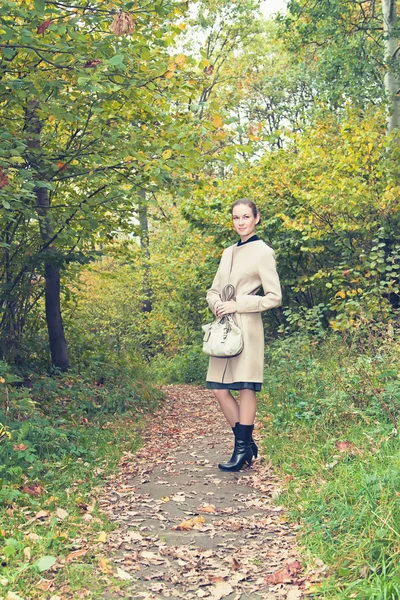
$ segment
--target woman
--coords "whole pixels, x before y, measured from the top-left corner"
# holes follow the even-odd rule
[[[276,267],[274,251],[255,234],[256,225],[260,222],[260,215],[255,204],[250,199],[244,198],[234,203],[232,207],[233,226],[240,237],[240,241],[224,250],[214,281],[206,296],[209,307],[218,318],[234,313],[237,324],[242,330],[244,345],[243,351],[238,356],[227,358],[210,357],[207,379],[207,387],[213,391],[228,422],[231,426],[235,436],[235,445],[233,455],[228,463],[218,465],[222,471],[239,471],[245,463],[251,464],[253,456],[257,457],[258,449],[252,438],[256,408],[256,392],[261,390],[263,379],[264,351],[264,338],[261,312],[279,306],[282,298],[281,289]],[[221,291],[229,283],[235,287],[235,299],[225,302],[221,301]],[[240,390],[240,402],[239,406],[230,390]],[[256,295],[262,285],[264,296]]]

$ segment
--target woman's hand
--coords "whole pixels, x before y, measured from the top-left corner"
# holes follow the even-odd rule
[[[235,313],[237,310],[235,301],[231,300],[232,301],[222,302],[218,302],[216,308],[216,314],[218,317],[222,317],[226,315]]]

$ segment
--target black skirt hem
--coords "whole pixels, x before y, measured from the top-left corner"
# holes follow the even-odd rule
[[[234,390],[249,389],[257,392],[261,391],[262,383],[256,382],[240,382],[224,383],[208,381],[207,380],[206,385],[208,389],[225,389]]]

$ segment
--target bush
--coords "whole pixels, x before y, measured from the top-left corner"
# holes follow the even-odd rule
[[[364,353],[345,343],[339,335],[331,335],[325,341],[299,336],[277,342],[268,349],[265,388],[266,392],[260,408],[264,450],[280,471],[287,485],[279,501],[286,505],[292,518],[302,524],[302,541],[310,563],[317,558],[329,566],[328,577],[312,595],[323,599],[397,600],[400,596],[400,572],[397,558],[400,517],[400,504],[397,497],[400,481],[397,427],[400,411],[400,382],[398,370],[400,346],[391,336],[371,338]]]

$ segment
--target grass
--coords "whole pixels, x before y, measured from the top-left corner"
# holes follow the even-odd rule
[[[400,451],[397,433],[385,407],[390,400],[390,416],[397,418],[400,394],[396,367],[400,349],[393,344],[384,350],[372,348],[369,354],[357,352],[344,347],[340,339],[333,337],[328,341],[313,346],[301,338],[276,343],[269,352],[265,395],[260,412],[264,451],[281,473],[286,484],[284,493],[279,499],[287,508],[292,519],[300,524],[303,553],[309,565],[323,564],[327,566],[325,576],[312,589],[312,597],[331,599],[400,600]],[[391,389],[390,399],[385,395]]]
[[[112,569],[103,552],[108,532],[115,527],[99,510],[97,501],[107,477],[115,472],[124,453],[135,451],[140,444],[140,431],[146,415],[161,400],[162,394],[147,384],[130,379],[126,370],[111,373],[103,370],[101,387],[87,375],[71,371],[66,375],[37,378],[31,389],[15,386],[15,377],[7,366],[2,363],[3,394],[7,391],[8,411],[0,416],[0,420],[6,427],[0,441],[0,556],[2,566],[0,577],[0,597],[40,599],[60,593],[63,598],[99,598],[105,590],[119,592],[127,583],[113,577]]]

